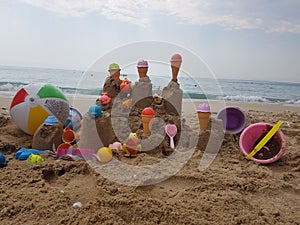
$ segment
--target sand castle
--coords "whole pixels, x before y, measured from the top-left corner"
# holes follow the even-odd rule
[[[131,133],[135,133],[138,138],[134,146],[141,146],[137,152],[158,153],[165,155],[169,155],[179,148],[192,148],[197,145],[206,145],[210,136],[221,140],[224,135],[222,128],[216,130],[219,126],[220,120],[210,120],[210,110],[206,109],[197,110],[199,118],[200,128],[200,136],[189,127],[181,117],[182,99],[183,92],[180,88],[177,78],[181,67],[182,58],[178,53],[171,57],[170,64],[171,62],[172,79],[165,88],[164,86],[161,97],[157,92],[153,97],[152,92],[152,84],[148,74],[148,62],[144,60],[138,61],[137,68],[139,79],[132,88],[130,81],[128,79],[120,80],[120,68],[118,64],[114,63],[109,65],[109,70],[110,76],[106,79],[101,97],[97,99],[96,104],[91,106],[86,114],[83,118],[78,145],[78,149],[94,149],[95,152],[102,147],[108,147],[114,143],[126,144]],[[50,143],[55,143],[55,147],[62,142],[61,138],[63,130],[62,125],[58,131],[54,125],[50,130],[53,135],[47,137],[50,141],[43,141],[41,135],[45,129],[42,126],[33,141],[33,146],[39,149],[51,149]],[[176,131],[173,135],[167,132],[166,127],[173,127]],[[211,146],[211,151],[215,151],[220,146]],[[202,116],[203,113],[208,114],[204,120]],[[137,156],[127,152],[126,156]],[[210,124],[216,124],[213,129]],[[200,144],[196,140],[202,140]],[[42,147],[40,143],[44,143]]]
[[[172,106],[174,106],[178,114],[181,115],[182,106],[182,102],[183,92],[181,88],[180,90],[180,86],[177,79],[181,65],[182,61],[182,57],[178,54],[174,54],[171,58],[170,63],[171,61],[172,79],[168,85],[168,86],[163,88],[162,97],[167,100],[166,106],[167,110],[168,111],[172,111],[174,110]],[[172,104],[167,104],[170,103]]]
[[[164,129],[166,124],[174,124],[177,128],[177,133],[174,139],[175,148],[177,146],[180,138],[181,130],[181,119],[182,91],[177,82],[177,78],[181,65],[182,59],[179,54],[174,54],[171,59],[172,79],[170,83],[163,89],[162,96],[152,96],[152,82],[147,74],[149,63],[145,60],[138,61],[137,68],[139,79],[131,90],[129,86],[129,82],[123,83],[119,80],[120,72],[120,66],[114,63],[109,66],[110,77],[105,82],[103,90],[105,92],[104,97],[101,96],[97,102],[105,113],[106,116],[101,115],[93,120],[88,116],[84,116],[83,120],[81,141],[79,143],[79,147],[92,147],[95,149],[105,146],[107,147],[115,141],[124,143],[131,132],[136,133],[140,136],[143,151],[152,152],[162,151],[167,156],[175,150],[170,147],[170,139],[165,133]],[[151,117],[142,115],[142,111],[147,107],[151,108],[155,112]],[[160,140],[159,145],[153,145],[154,140],[150,141],[151,139]],[[156,118],[160,118],[164,123],[155,123]],[[127,93],[126,97],[121,93]],[[156,131],[151,133],[152,128]],[[127,107],[129,103],[131,107]],[[147,118],[147,126],[146,123],[146,116]]]

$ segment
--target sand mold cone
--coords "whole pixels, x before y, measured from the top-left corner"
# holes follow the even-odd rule
[[[197,112],[200,125],[200,130],[205,131],[207,129],[211,114],[210,110],[210,106],[207,104],[199,104],[199,106],[197,108]]]
[[[142,112],[142,117],[143,129],[143,133],[148,135],[149,134],[151,133],[151,129],[153,120],[155,116],[155,112],[154,111],[151,107],[149,107],[145,108]]]

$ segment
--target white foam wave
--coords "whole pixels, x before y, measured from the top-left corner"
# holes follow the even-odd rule
[[[247,96],[239,95],[235,95],[233,96],[229,96],[219,97],[219,99],[224,100],[231,101],[248,102],[264,102],[269,103],[271,102],[267,99],[263,97],[257,96]]]
[[[18,85],[10,83],[8,83],[0,85],[0,91],[15,91],[19,90],[19,88],[23,85]]]
[[[300,99],[291,99],[293,100],[289,100],[285,102],[287,104],[300,105]]]

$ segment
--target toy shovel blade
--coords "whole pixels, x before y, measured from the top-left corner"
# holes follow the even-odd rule
[[[168,124],[165,126],[165,130],[166,134],[170,137],[170,147],[174,149],[174,139],[173,139],[177,133],[177,128],[175,124]]]

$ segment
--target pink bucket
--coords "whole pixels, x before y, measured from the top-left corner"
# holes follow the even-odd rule
[[[263,164],[269,164],[274,162],[280,159],[283,155],[285,151],[286,141],[284,135],[281,130],[278,130],[271,139],[267,142],[265,146],[252,157],[251,160]],[[249,126],[243,131],[240,137],[239,144],[241,151],[246,157],[254,148],[260,141],[271,129],[273,125],[265,123],[257,123]]]

